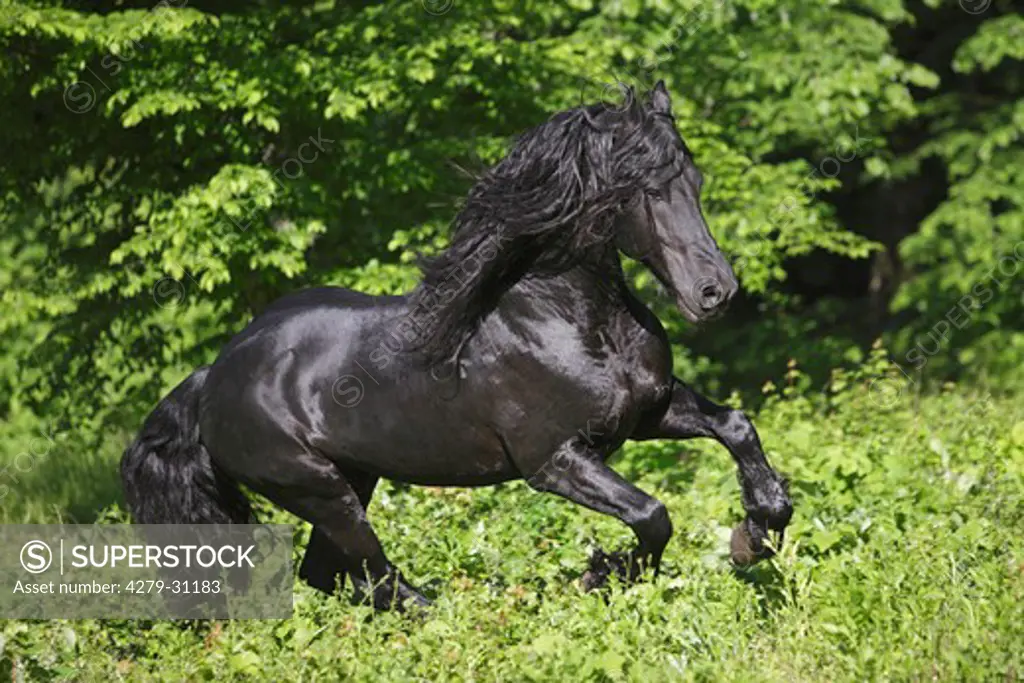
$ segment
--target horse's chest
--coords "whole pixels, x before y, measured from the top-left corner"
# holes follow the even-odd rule
[[[609,407],[609,417],[626,424],[631,432],[632,426],[642,414],[663,400],[670,390],[672,373],[672,363],[670,347],[664,340],[636,325],[625,328],[627,332],[616,335],[610,332],[605,333],[608,338],[607,345],[611,359],[606,368],[615,384],[620,388],[622,395],[618,404]]]
[[[631,434],[641,415],[667,396],[671,381],[671,353],[666,341],[632,321],[612,320],[607,326],[586,334],[565,325],[552,325],[531,338],[501,348],[484,337],[477,340],[471,357],[463,364],[480,422],[493,426],[513,458],[518,461],[524,453],[546,457],[569,439],[578,438],[598,450],[609,454]]]
[[[663,400],[671,389],[671,350],[664,340],[636,325],[621,325],[604,328],[572,350],[570,358],[562,357],[560,363],[545,367],[547,381],[538,383],[551,389],[547,402],[548,409],[541,414],[551,416],[565,432],[579,437],[593,447],[610,452],[630,436],[642,415]]]

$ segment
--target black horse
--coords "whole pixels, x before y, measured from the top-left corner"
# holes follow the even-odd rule
[[[432,486],[484,486],[516,479],[619,519],[633,529],[640,542],[628,555],[602,555],[603,572],[618,571],[628,580],[657,565],[673,530],[665,506],[618,475],[604,462],[626,440],[714,437],[732,453],[738,467],[747,519],[738,527],[748,561],[769,555],[768,530],[783,531],[793,511],[783,479],[767,463],[754,427],[741,412],[717,405],[673,378],[669,341],[658,319],[629,291],[619,252],[643,262],[670,291],[687,319],[698,323],[721,311],[738,286],[706,225],[699,202],[702,178],[674,125],[668,93],[661,82],[640,102],[630,92],[623,106],[593,105],[562,112],[520,138],[505,158],[476,182],[454,223],[450,247],[425,265],[423,282],[407,296],[371,296],[339,288],[314,288],[282,298],[257,317],[223,349],[215,363],[194,372],[158,405],[122,458],[121,471],[129,507],[139,523],[242,523],[253,519],[239,482],[314,525],[299,576],[328,593],[347,575],[382,609],[404,599],[427,602],[388,561],[365,513],[378,478]]]

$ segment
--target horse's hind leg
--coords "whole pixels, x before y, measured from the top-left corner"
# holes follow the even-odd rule
[[[314,526],[299,571],[299,577],[318,590],[330,594],[342,587],[346,573],[345,558],[328,537],[324,530],[318,526]],[[358,472],[350,471],[343,475],[356,493],[365,515],[378,480],[376,476]]]
[[[344,566],[344,559],[337,550],[320,527],[314,526],[301,564],[299,568],[299,577],[312,587],[325,593],[331,594],[343,586],[345,573]]]
[[[389,563],[366,516],[364,505],[355,486],[331,463],[324,458],[312,463],[306,457],[304,470],[298,474],[291,472],[289,486],[278,495],[268,494],[271,499],[314,524],[314,535],[310,542],[314,557],[305,559],[303,565],[317,582],[316,587],[333,593],[336,568],[348,574],[359,592],[370,594],[375,609],[387,609],[408,599],[423,606],[430,602],[405,582],[398,570]],[[314,563],[318,559],[324,562],[321,568],[313,571]]]
[[[364,505],[369,499],[373,483],[363,475],[346,473],[332,461],[303,443],[283,426],[274,423],[274,415],[267,412],[257,426],[223,433],[226,443],[217,443],[215,436],[208,438],[207,446],[215,463],[234,479],[314,525],[314,531],[307,557],[300,570],[316,588],[333,593],[339,569],[352,578],[356,588],[372,594],[373,604],[382,609],[407,599],[426,604],[427,600],[402,580],[400,573],[388,562],[377,537],[367,519]]]

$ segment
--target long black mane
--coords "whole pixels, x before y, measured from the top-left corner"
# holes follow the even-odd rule
[[[438,256],[424,262],[422,281],[409,297],[419,336],[416,349],[427,363],[442,363],[455,358],[482,318],[493,307],[502,293],[529,271],[562,269],[592,258],[596,251],[604,251],[612,239],[616,216],[641,197],[654,170],[681,163],[685,149],[670,116],[653,110],[628,91],[624,105],[597,104],[564,111],[519,137],[509,154],[477,181],[453,223],[450,246]]]

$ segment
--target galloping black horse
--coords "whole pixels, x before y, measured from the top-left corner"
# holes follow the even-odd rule
[[[674,125],[668,93],[661,82],[641,101],[629,93],[624,106],[593,105],[562,112],[521,137],[508,155],[475,184],[454,223],[450,248],[425,265],[423,282],[407,296],[371,296],[339,288],[316,288],[282,298],[257,317],[222,350],[214,365],[196,370],[157,406],[120,464],[128,505],[140,523],[244,523],[253,518],[240,482],[314,525],[299,575],[315,587],[331,593],[346,575],[382,609],[404,599],[427,602],[388,561],[365,513],[378,478],[434,486],[486,486],[522,477],[531,486],[620,519],[635,531],[640,544],[627,555],[607,556],[608,568],[632,580],[647,566],[656,571],[673,528],[664,505],[619,476],[604,461],[626,440],[714,437],[728,449],[737,463],[747,518],[740,526],[750,560],[769,555],[768,530],[784,530],[793,511],[783,480],[767,463],[754,427],[741,412],[714,404],[673,377],[669,343],[658,319],[629,291],[620,262],[620,252],[640,261],[671,291],[685,317],[697,323],[721,311],[737,288],[736,279],[709,232],[700,208],[701,175]]]

